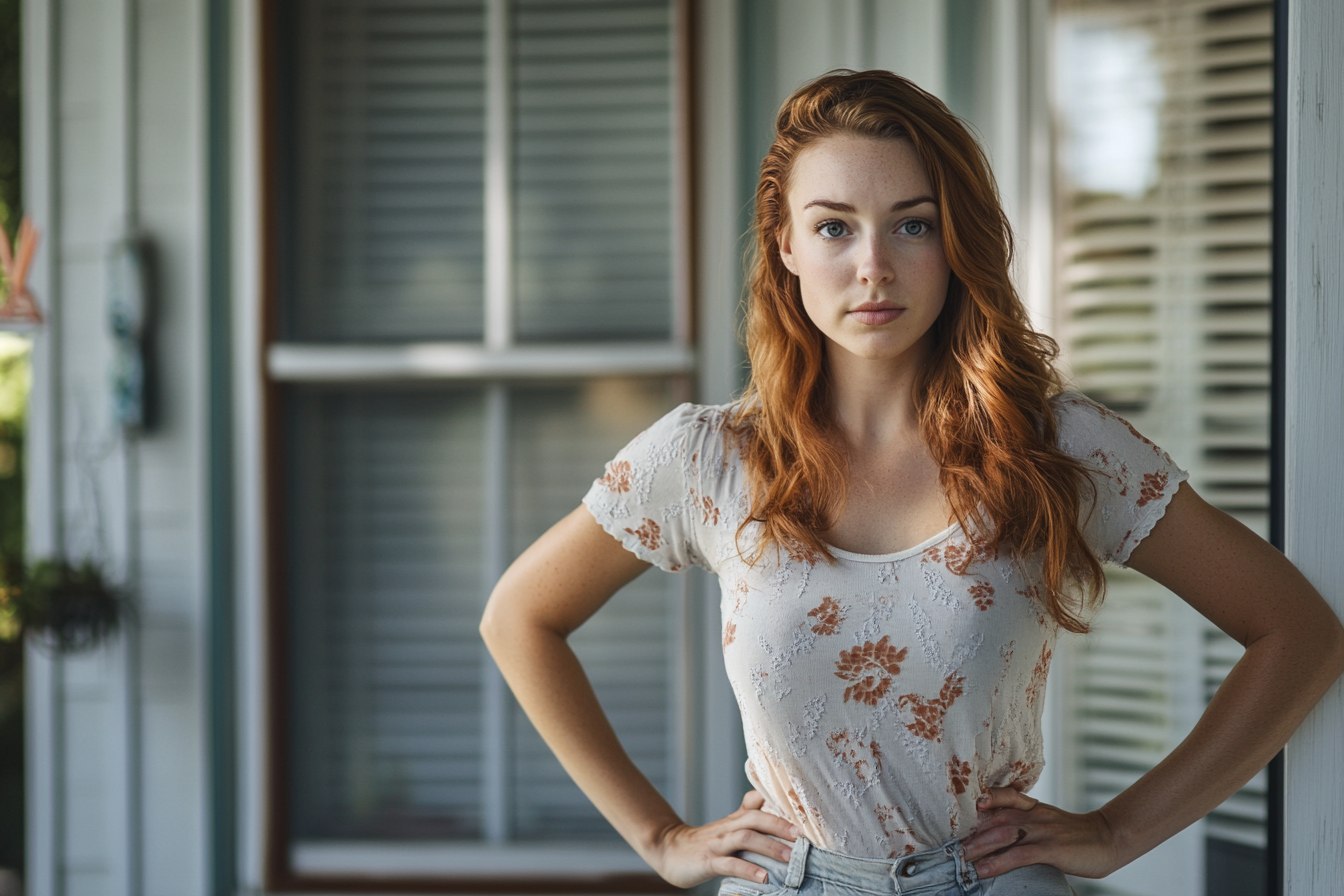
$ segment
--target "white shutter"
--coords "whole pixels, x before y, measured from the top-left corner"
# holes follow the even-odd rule
[[[667,339],[671,335],[672,311],[672,6],[664,0],[519,0],[513,11],[515,280],[518,337],[522,340]]]
[[[291,108],[281,109],[280,127],[293,127],[294,157],[283,161],[282,196],[290,190],[299,219],[291,223],[296,243],[285,287],[290,294],[284,328],[290,340],[378,342],[397,339],[480,339],[483,325],[485,42],[484,0],[304,0],[291,27],[299,52],[292,73]]]
[[[1122,413],[1191,472],[1191,483],[1204,497],[1265,535],[1268,507],[1272,78],[1272,4],[1206,0],[1138,0],[1123,2],[1056,2],[1056,92],[1061,136],[1057,276],[1061,344],[1078,387]],[[1093,633],[1071,652],[1068,707],[1073,716],[1069,775],[1081,806],[1095,809],[1149,767],[1183,737],[1242,649],[1157,586],[1124,570],[1110,576],[1110,596]],[[1259,777],[1208,818],[1206,836],[1264,848],[1265,782]],[[1126,114],[1135,121],[1155,114],[1156,156],[1144,183],[1144,160],[1123,158]],[[1123,890],[1177,896],[1169,881],[1138,885],[1134,874]],[[1088,146],[1107,131],[1104,115],[1112,114],[1119,145]],[[1159,87],[1156,97],[1137,96],[1132,85],[1154,76]],[[1107,58],[1132,60],[1132,66],[1103,72]],[[1203,856],[1191,857],[1202,877]],[[1134,172],[1128,185],[1116,172]],[[1083,97],[1078,82],[1089,79]]]

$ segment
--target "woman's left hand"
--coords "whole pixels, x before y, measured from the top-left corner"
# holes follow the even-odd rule
[[[977,825],[973,834],[962,841],[966,859],[973,862],[979,877],[990,878],[1023,866],[1038,864],[1052,865],[1065,873],[1087,878],[1103,877],[1120,867],[1110,827],[1101,813],[1074,814],[1041,802],[1010,787],[995,787],[980,797],[977,803]]]

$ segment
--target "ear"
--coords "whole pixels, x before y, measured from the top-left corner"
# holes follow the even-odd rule
[[[787,226],[781,230],[778,239],[779,252],[781,260],[784,265],[790,272],[796,276],[798,275],[798,271],[791,247],[791,226]]]

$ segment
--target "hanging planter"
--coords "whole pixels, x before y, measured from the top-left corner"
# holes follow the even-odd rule
[[[118,629],[128,609],[126,595],[108,583],[97,566],[88,561],[75,566],[63,560],[41,560],[29,567],[17,588],[11,587],[5,597],[23,632],[31,636],[40,644],[58,652],[74,652],[93,648],[101,644]]]

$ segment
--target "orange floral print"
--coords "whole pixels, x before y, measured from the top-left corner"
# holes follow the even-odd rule
[[[1140,508],[1148,503],[1161,497],[1168,485],[1168,474],[1164,472],[1144,474],[1140,490],[1140,497],[1136,503]]]
[[[875,804],[874,811],[880,828],[884,836],[889,839],[900,836],[913,837],[913,833],[902,809],[896,805]],[[907,843],[904,849],[904,854],[908,855],[918,850],[913,843]],[[896,858],[898,853],[894,850],[889,853],[888,858]]]
[[[976,536],[970,536],[965,542],[951,542],[940,548],[936,546],[924,550],[921,555],[921,562],[936,563],[943,562],[948,570],[956,575],[966,575],[970,567],[983,560],[992,559],[995,553],[986,539]]]
[[[1052,655],[1052,651],[1048,642],[1043,645],[1041,654],[1034,668],[1030,681],[1026,690],[1026,700],[1028,708],[1033,706],[1040,697],[1045,688]]]
[[[630,490],[632,482],[631,464],[627,461],[615,461],[606,466],[605,475],[597,482],[614,493],[624,493]]]
[[[831,732],[826,741],[827,746],[833,757],[853,768],[856,778],[864,784],[880,776],[882,768],[882,756],[879,744],[874,740],[865,744],[862,740],[854,741],[847,729]]]
[[[636,536],[644,547],[651,551],[657,550],[661,543],[660,526],[653,519],[643,518],[643,524],[637,529],[624,528],[625,532]]]
[[[1030,778],[1036,770],[1036,764],[1023,759],[1014,760],[1011,770],[1012,782]]]
[[[707,525],[718,525],[720,518],[720,513],[719,509],[715,507],[711,497],[707,496],[702,496],[700,502],[703,518],[703,522]]]
[[[900,704],[908,708],[915,717],[915,721],[907,724],[907,728],[917,736],[936,742],[941,742],[945,717],[954,700],[964,693],[965,678],[954,673],[947,677],[937,698],[928,699],[912,694],[902,695],[899,699]]]
[[[812,632],[819,635],[835,635],[846,617],[842,608],[831,596],[823,597],[822,603],[806,614],[810,617],[815,617],[818,621],[810,627]]]
[[[969,536],[966,542],[954,542],[947,544],[943,550],[943,557],[947,569],[957,575],[966,575],[970,567],[981,561],[990,559],[994,556],[994,552],[987,540],[978,536]]]
[[[729,621],[724,628],[723,643],[723,649],[725,650],[734,642],[736,631],[736,626],[735,622]]]
[[[877,643],[867,642],[861,647],[841,651],[834,675],[853,683],[844,690],[843,699],[846,703],[852,700],[874,706],[884,696],[891,685],[893,676],[900,673],[900,663],[906,659],[908,648],[896,649],[889,644],[890,636],[886,634]]]
[[[954,796],[963,794],[968,790],[972,771],[970,762],[959,760],[955,752],[947,763],[949,778],[948,793]]]
[[[977,608],[982,611],[988,610],[994,603],[993,599],[994,589],[988,582],[978,582],[969,587],[968,592],[972,598]]]
[[[815,565],[820,556],[816,551],[804,545],[791,545],[786,548],[787,555],[791,561],[811,565]]]

